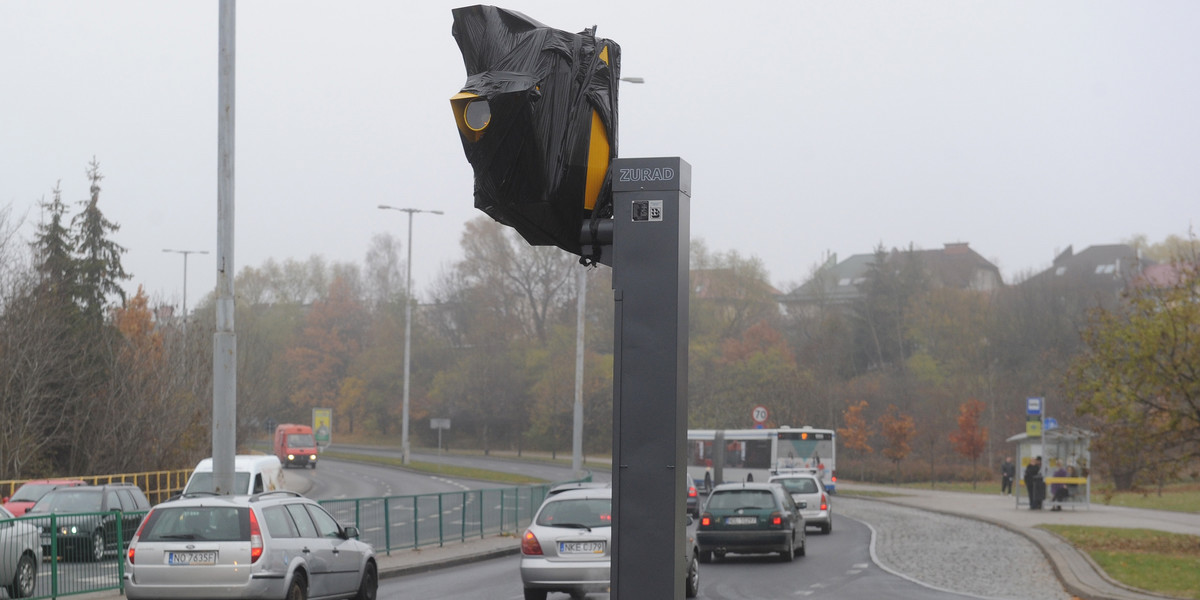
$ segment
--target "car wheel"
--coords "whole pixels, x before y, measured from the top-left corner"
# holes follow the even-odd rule
[[[795,540],[794,535],[788,540],[786,549],[780,553],[781,560],[785,562],[791,562],[795,556]]]
[[[807,542],[807,537],[802,535],[801,539],[801,543],[796,552],[796,556],[802,557],[806,556]]]
[[[524,588],[524,600],[546,600],[547,596],[547,590]]]
[[[714,551],[713,556],[714,556],[714,560],[723,560],[727,554],[723,551]]]
[[[685,596],[688,598],[694,598],[698,595],[699,587],[699,582],[698,561],[694,552],[692,558],[689,562],[685,580]]]
[[[303,574],[295,573],[284,600],[307,600],[307,582]]]
[[[10,585],[4,586],[10,598],[20,598],[32,596],[36,582],[37,562],[31,554],[27,553],[22,555],[17,564],[13,580]]]
[[[825,523],[820,526],[820,532],[827,535],[831,532],[832,526],[832,519]]]
[[[713,551],[701,551],[698,555],[699,562],[704,563],[711,563],[713,559]]]
[[[377,592],[378,584],[377,568],[374,562],[367,562],[355,600],[375,600]]]
[[[106,547],[104,531],[99,529],[94,531],[91,538],[90,554],[86,557],[93,562],[97,562],[103,559]]]

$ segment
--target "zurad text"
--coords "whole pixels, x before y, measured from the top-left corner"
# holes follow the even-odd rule
[[[619,182],[638,182],[661,181],[670,181],[674,179],[676,175],[674,168],[668,167],[660,168],[641,168],[619,169],[618,178]]]

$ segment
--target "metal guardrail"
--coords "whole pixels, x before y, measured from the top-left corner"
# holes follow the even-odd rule
[[[144,492],[152,505],[163,501],[174,495],[181,493],[193,469],[170,470],[106,475],[56,477],[52,479],[81,480],[90,485],[102,485],[121,482],[134,483]],[[9,498],[22,484],[33,480],[27,479],[0,481],[0,497]]]
[[[553,484],[414,495],[319,501],[341,524],[358,526],[362,540],[371,544],[378,553],[465,541],[469,538],[515,533],[528,524]],[[39,554],[36,558],[36,580],[31,599],[53,598],[109,590],[123,590],[124,560],[128,544],[146,511],[123,513],[115,511],[110,513],[90,513],[25,516],[0,522],[0,586],[11,586],[14,580],[13,572],[30,535],[35,536]],[[104,549],[98,559],[92,551],[96,532],[103,532]]]

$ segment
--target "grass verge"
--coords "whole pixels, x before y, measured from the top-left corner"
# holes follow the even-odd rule
[[[524,475],[435,463],[416,461],[410,461],[409,465],[404,465],[401,458],[366,455],[337,451],[325,451],[322,456],[336,459],[377,464],[451,477],[473,479],[515,485],[532,485],[549,483],[545,480]]]
[[[1085,552],[1112,578],[1130,586],[1170,596],[1200,600],[1200,536],[1176,534],[1152,530],[1055,525],[1041,525],[1040,527],[1063,537],[1076,547]]]
[[[1091,502],[1096,504],[1191,513],[1200,513],[1200,483],[1184,482],[1165,485],[1160,494],[1157,488],[1150,490],[1114,491],[1111,487],[1093,484]],[[999,481],[981,481],[974,485],[969,482],[922,482],[894,484],[898,487],[905,488],[988,494],[999,494]],[[1025,494],[1023,485],[1016,485],[1016,492]]]

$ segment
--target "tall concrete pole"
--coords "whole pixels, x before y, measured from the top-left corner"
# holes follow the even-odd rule
[[[234,325],[234,190],[235,108],[236,0],[221,0],[219,5],[218,142],[218,219],[216,328],[214,335],[214,359],[212,447],[214,490],[219,494],[232,494],[234,490],[234,458],[236,451],[236,337]]]
[[[583,398],[585,321],[585,316],[587,285],[587,268],[579,268],[577,278],[577,318],[575,379],[574,402],[572,470],[576,477],[582,476],[583,470],[582,456],[583,436]]]

